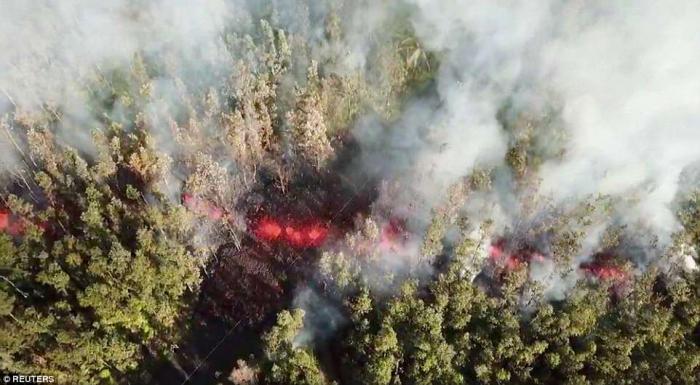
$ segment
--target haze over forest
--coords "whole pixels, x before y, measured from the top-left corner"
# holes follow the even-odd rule
[[[692,0],[583,1],[349,0],[104,0],[99,2],[2,0],[0,10],[0,374],[52,376],[57,384],[384,385],[476,384],[700,384],[700,122],[700,4]]]

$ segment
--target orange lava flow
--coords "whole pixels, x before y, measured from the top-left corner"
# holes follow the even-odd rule
[[[379,247],[384,250],[396,252],[402,249],[408,237],[406,229],[405,221],[397,218],[391,218],[382,228],[380,238]]]
[[[14,237],[22,236],[26,231],[26,224],[24,218],[13,217],[9,211],[5,210],[0,210],[0,232],[3,232]]]
[[[490,262],[493,264],[501,266],[507,270],[513,270],[518,268],[525,264],[533,262],[541,263],[544,262],[545,258],[541,253],[531,250],[521,250],[513,252],[507,251],[505,248],[505,241],[501,239],[490,245],[488,250]]]
[[[261,219],[254,231],[254,232],[257,237],[267,241],[272,241],[278,238],[282,232],[282,228],[274,219],[266,218]]]
[[[609,281],[623,281],[627,278],[627,274],[619,268],[614,266],[608,266],[597,264],[585,264],[581,266],[581,269],[589,275],[602,280]]]
[[[205,216],[212,220],[219,220],[223,218],[224,213],[223,209],[208,201],[190,194],[185,193],[182,197],[184,206],[191,211],[197,214]]]
[[[10,223],[10,215],[8,212],[4,211],[0,211],[0,231],[4,231],[9,227]]]
[[[288,246],[299,249],[313,248],[321,246],[327,238],[329,233],[329,228],[319,220],[311,220],[301,221],[276,219],[269,216],[264,216],[256,220],[252,221],[252,234],[259,239],[265,242],[282,244]]]

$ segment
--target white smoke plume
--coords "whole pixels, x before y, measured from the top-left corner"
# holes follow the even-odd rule
[[[508,140],[496,120],[496,113],[506,100],[525,106],[556,103],[562,107],[562,119],[568,138],[562,158],[546,161],[538,174],[542,179],[540,192],[562,202],[599,194],[620,195],[634,200],[622,214],[626,221],[651,225],[665,242],[677,227],[672,206],[682,171],[700,159],[700,93],[700,54],[696,47],[700,37],[700,4],[694,1],[677,0],[661,3],[653,1],[592,2],[540,0],[527,2],[507,1],[501,2],[452,0],[439,2],[416,0],[408,2],[416,7],[413,22],[417,34],[432,51],[440,53],[442,61],[438,79],[439,104],[435,107],[419,102],[416,108],[429,108],[430,113],[410,111],[394,143],[410,143],[402,148],[411,162],[401,163],[414,174],[413,187],[434,201],[438,190],[466,174],[478,163],[496,164],[504,155]]]
[[[272,21],[306,37],[314,56],[321,57],[340,52],[344,62],[335,64],[338,71],[362,68],[378,29],[400,12],[410,10],[412,26],[424,46],[440,58],[434,95],[413,99],[390,131],[366,119],[354,131],[362,144],[383,150],[381,159],[372,157],[366,162],[379,163],[388,175],[401,174],[406,185],[428,203],[418,210],[426,211],[442,199],[446,187],[478,166],[497,166],[502,162],[510,140],[496,116],[506,101],[523,106],[562,105],[562,121],[569,137],[562,159],[550,159],[540,168],[541,192],[562,202],[600,193],[630,196],[636,199],[623,210],[624,219],[652,225],[665,240],[677,227],[671,204],[678,190],[680,173],[700,159],[700,93],[700,53],[695,49],[700,38],[700,5],[693,0],[594,2],[542,0],[525,2],[448,0],[439,2],[420,0],[360,2],[354,7],[331,1],[258,2],[241,0],[167,1],[105,0],[97,3],[5,0],[0,7],[0,112],[14,105],[30,109],[58,102],[68,115],[58,134],[73,143],[89,142],[87,131],[98,123],[87,115],[83,87],[93,74],[129,65],[135,53],[177,58],[175,67],[183,79],[214,82],[220,68],[231,69],[231,53],[225,50],[223,38],[227,30],[247,31],[255,21],[252,16],[274,9]],[[342,10],[344,46],[337,46],[325,36],[323,19],[329,12]],[[169,100],[168,94],[175,93],[167,81],[155,82],[160,102]],[[408,201],[397,199],[396,206],[408,206]],[[497,188],[511,188],[507,182]]]
[[[0,62],[0,88],[7,98],[4,102],[17,104],[23,108],[36,108],[45,103],[57,103],[65,107],[70,102],[76,103],[70,110],[78,114],[84,100],[80,99],[83,83],[96,71],[108,72],[113,69],[128,66],[136,53],[157,54],[178,52],[192,63],[209,64],[219,62],[221,35],[225,27],[236,20],[236,13],[224,0],[210,0],[194,2],[180,1],[158,1],[154,2],[111,0],[88,4],[73,0],[57,2],[49,1],[29,2],[9,0],[2,3],[0,15],[0,48],[4,54]]]
[[[294,343],[298,346],[307,346],[327,338],[344,325],[347,321],[341,313],[336,304],[332,304],[325,298],[321,296],[312,288],[305,286],[298,289],[293,302],[293,307],[303,310],[305,314],[304,319],[304,328],[296,337]]]
[[[0,64],[0,83],[3,93],[14,102],[24,107],[35,106],[48,102],[62,102],[65,96],[96,68],[105,71],[129,64],[136,52],[156,53],[171,50],[185,52],[202,61],[215,61],[216,50],[211,47],[219,42],[222,31],[235,17],[234,11],[222,0],[210,0],[194,2],[180,1],[158,1],[154,2],[115,0],[87,3],[72,0],[57,2],[50,1],[28,2],[16,0],[7,0],[2,3],[0,17],[0,48],[3,54]]]
[[[210,0],[193,2],[183,1],[144,1],[110,0],[87,3],[73,0],[28,2],[16,0],[7,0],[0,3],[0,49],[4,53],[0,59],[0,114],[13,110],[17,113],[32,112],[50,106],[61,111],[61,120],[55,131],[58,140],[89,154],[94,152],[89,132],[102,126],[90,112],[91,86],[99,76],[106,76],[116,70],[128,70],[137,54],[147,57],[154,57],[170,65],[169,70],[186,81],[196,78],[201,81],[207,81],[207,74],[217,74],[216,69],[230,67],[230,55],[224,49],[223,34],[228,26],[233,25],[244,28],[247,15],[243,7],[234,8],[234,1]],[[8,139],[3,136],[0,140],[6,148]],[[174,99],[166,95],[156,95],[165,100]],[[102,111],[117,115],[120,111]],[[3,165],[3,169],[12,164],[8,162]]]
[[[669,206],[677,191],[681,172],[700,158],[700,130],[700,96],[695,92],[700,86],[700,56],[693,47],[700,38],[700,5],[692,1],[674,1],[663,3],[645,1],[641,2],[603,3],[586,11],[572,7],[563,9],[565,19],[573,20],[556,38],[546,42],[541,54],[542,73],[565,100],[564,119],[573,139],[562,163],[546,165],[542,173],[545,179],[544,188],[562,197],[575,196],[594,192],[606,194],[637,193],[641,202],[635,207],[636,215],[667,234],[675,228],[674,218]]]

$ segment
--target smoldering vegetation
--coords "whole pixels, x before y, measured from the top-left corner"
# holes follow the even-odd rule
[[[0,5],[0,192],[0,315],[2,319],[0,371],[50,374],[67,383],[397,384],[480,383],[600,384],[625,382],[682,384],[697,381],[700,365],[697,248],[700,237],[700,196],[698,192],[700,77],[700,6],[689,0],[620,2],[535,0],[530,2],[273,0],[139,1],[111,0],[89,5],[76,1],[30,3],[10,0]]]

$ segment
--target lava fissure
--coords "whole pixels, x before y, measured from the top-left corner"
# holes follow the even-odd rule
[[[228,244],[221,246],[208,269],[211,273],[203,284],[201,303],[205,312],[236,322],[240,320],[250,323],[256,323],[282,306],[292,295],[295,286],[301,282],[309,282],[315,272],[313,267],[320,256],[319,248],[337,239],[343,239],[346,233],[355,229],[356,217],[369,213],[377,194],[371,179],[355,185],[349,182],[354,179],[344,175],[342,162],[321,173],[314,170],[301,171],[283,188],[274,174],[261,170],[256,187],[238,201],[232,211],[241,213],[245,217],[246,233],[239,245]],[[227,220],[226,211],[203,198],[185,195],[182,202],[188,209],[208,219]]]
[[[530,246],[523,246],[513,247],[509,245],[514,241],[504,238],[497,238],[490,245],[488,249],[488,262],[487,269],[494,277],[500,273],[508,272],[523,268],[529,268],[530,264],[535,263],[543,263],[550,257],[546,254],[540,252]],[[597,253],[593,255],[590,261],[579,264],[578,268],[586,277],[615,284],[619,284],[627,281],[629,277],[629,273],[622,268],[614,255],[608,252],[603,253]]]
[[[315,248],[321,246],[328,237],[330,230],[329,225],[320,219],[316,218],[306,219],[289,219],[285,220],[265,215],[251,221],[252,234],[258,239],[265,242],[283,244],[290,247],[298,249]]]

